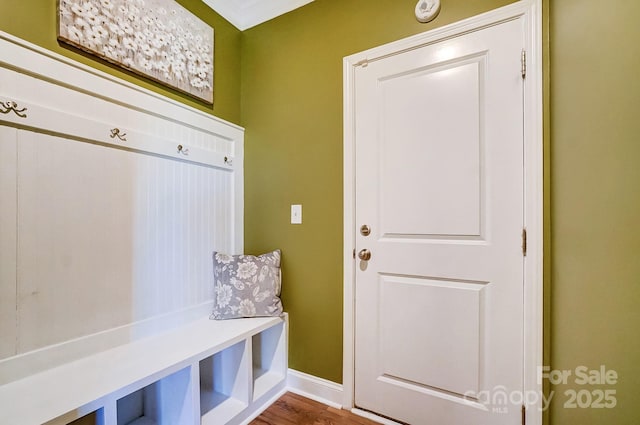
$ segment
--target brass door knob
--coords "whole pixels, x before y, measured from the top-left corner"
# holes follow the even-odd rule
[[[367,249],[361,249],[363,250],[359,251],[358,256],[360,260],[366,261],[370,260],[371,256],[371,252]]]

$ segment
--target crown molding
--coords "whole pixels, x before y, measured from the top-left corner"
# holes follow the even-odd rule
[[[312,2],[314,0],[203,0],[207,5],[222,16],[240,30],[243,31]]]

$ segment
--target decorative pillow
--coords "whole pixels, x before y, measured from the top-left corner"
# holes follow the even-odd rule
[[[280,249],[259,256],[243,255],[229,255],[213,251],[214,295],[214,306],[211,318],[218,320],[245,317],[268,316],[280,316],[283,310],[280,298],[281,288],[281,273],[280,269],[281,255]]]

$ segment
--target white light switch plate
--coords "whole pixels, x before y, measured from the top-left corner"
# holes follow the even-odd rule
[[[291,205],[291,224],[302,224],[302,205]]]

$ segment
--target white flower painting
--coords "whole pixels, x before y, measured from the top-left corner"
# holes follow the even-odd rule
[[[111,62],[196,97],[209,103],[213,103],[213,29],[173,0],[59,0],[59,40],[101,57]]]

